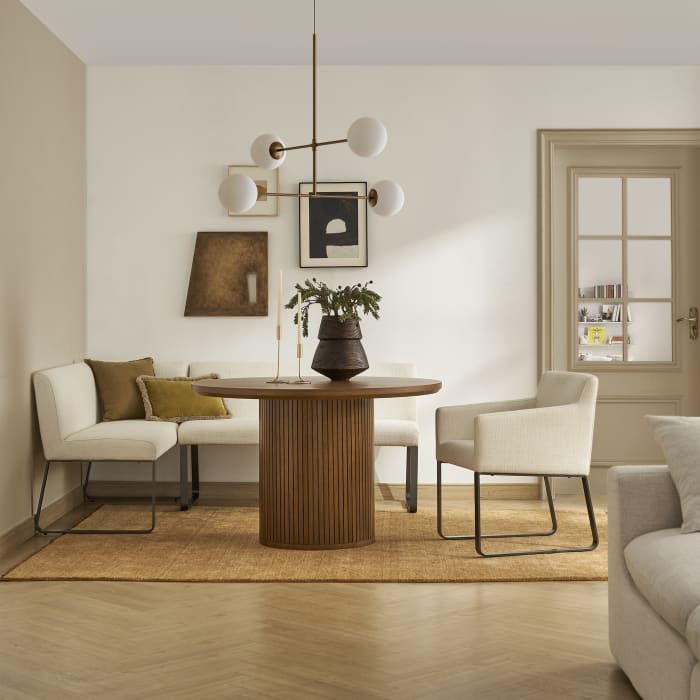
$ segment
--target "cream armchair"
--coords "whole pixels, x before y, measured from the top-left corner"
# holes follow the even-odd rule
[[[436,412],[436,434],[438,533],[443,539],[474,540],[476,549],[480,555],[489,557],[593,550],[599,542],[588,481],[597,393],[597,378],[590,374],[551,371],[543,374],[536,397],[530,399],[439,408]],[[543,476],[552,525],[549,531],[537,533],[482,534],[480,484],[482,475]],[[558,530],[550,480],[551,476],[581,477],[592,535],[592,544],[579,548],[559,548],[490,553],[483,551],[483,540],[489,538],[552,536]],[[442,463],[451,464],[474,471],[475,530],[473,535],[444,535],[442,523]]]

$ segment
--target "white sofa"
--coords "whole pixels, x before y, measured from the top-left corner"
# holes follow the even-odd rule
[[[92,372],[84,362],[36,372],[33,379],[44,454],[47,462],[35,519],[36,530],[40,532],[65,532],[57,530],[48,531],[40,526],[40,517],[47,478],[51,464],[58,461],[88,463],[87,481],[92,463],[105,461],[142,462],[152,465],[152,527],[129,532],[150,532],[155,522],[155,465],[159,458],[178,444],[180,448],[180,504],[184,510],[199,494],[199,445],[253,445],[258,443],[258,401],[252,400],[226,399],[232,418],[219,420],[194,420],[179,424],[147,420],[99,421],[97,392]],[[417,463],[418,433],[415,398],[380,399],[375,404],[375,444],[379,446],[399,446],[407,448],[407,503],[409,511],[414,512],[417,506]],[[199,376],[213,372],[223,376],[272,376],[275,368],[263,363],[199,362],[155,362],[156,376]],[[373,367],[373,374],[387,376],[410,376],[415,373],[411,364],[385,364]],[[189,477],[188,452],[191,452],[192,484],[190,488]]]
[[[609,629],[611,650],[621,667],[644,700],[700,700],[700,533],[680,534],[681,512],[679,498],[667,467],[663,466],[612,467],[608,473],[609,521]]]

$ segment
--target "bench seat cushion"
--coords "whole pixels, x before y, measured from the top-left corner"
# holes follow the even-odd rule
[[[374,444],[377,446],[418,446],[419,430],[418,425],[415,421],[399,419],[380,418],[375,420],[374,435]]]
[[[258,417],[233,417],[228,419],[214,420],[192,420],[182,423],[179,428],[178,437],[180,444],[187,445],[253,445],[258,444]]]
[[[79,431],[67,436],[52,459],[63,460],[99,461],[103,460],[134,461],[155,461],[177,443],[177,426],[172,423],[159,423],[135,419],[102,422]]]
[[[682,534],[680,529],[675,528],[650,532],[640,536],[631,541],[624,550],[625,561],[630,574],[638,590],[656,612],[682,636],[686,637],[686,629],[690,616],[700,604],[700,533]]]

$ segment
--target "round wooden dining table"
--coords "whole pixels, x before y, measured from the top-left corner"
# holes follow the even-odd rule
[[[331,381],[324,378],[306,378],[310,383],[270,383],[268,378],[242,378],[208,379],[194,382],[193,389],[202,395],[226,398],[258,399],[260,420],[259,463],[260,543],[271,547],[306,549],[330,549],[365,546],[375,541],[374,481],[374,399],[414,396],[436,393],[442,386],[440,381],[429,379],[389,377],[356,377],[347,381]]]

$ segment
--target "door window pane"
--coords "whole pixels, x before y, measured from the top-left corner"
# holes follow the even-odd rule
[[[578,216],[578,236],[620,236],[622,232],[622,179],[618,177],[580,177],[578,181],[578,196],[577,200]]]
[[[578,274],[579,298],[616,298],[619,294],[622,281],[622,242],[615,240],[580,240],[578,246]]]
[[[629,312],[628,329],[629,340],[628,351],[628,361],[646,361],[669,362],[673,361],[673,354],[672,337],[673,333],[672,314],[672,306],[670,302],[633,302],[628,305]]]
[[[641,178],[629,177],[627,181],[627,236],[671,236],[671,179],[667,177],[655,178]]]
[[[629,297],[644,298],[672,298],[672,277],[671,244],[670,240],[629,240],[627,246],[627,284]]]

